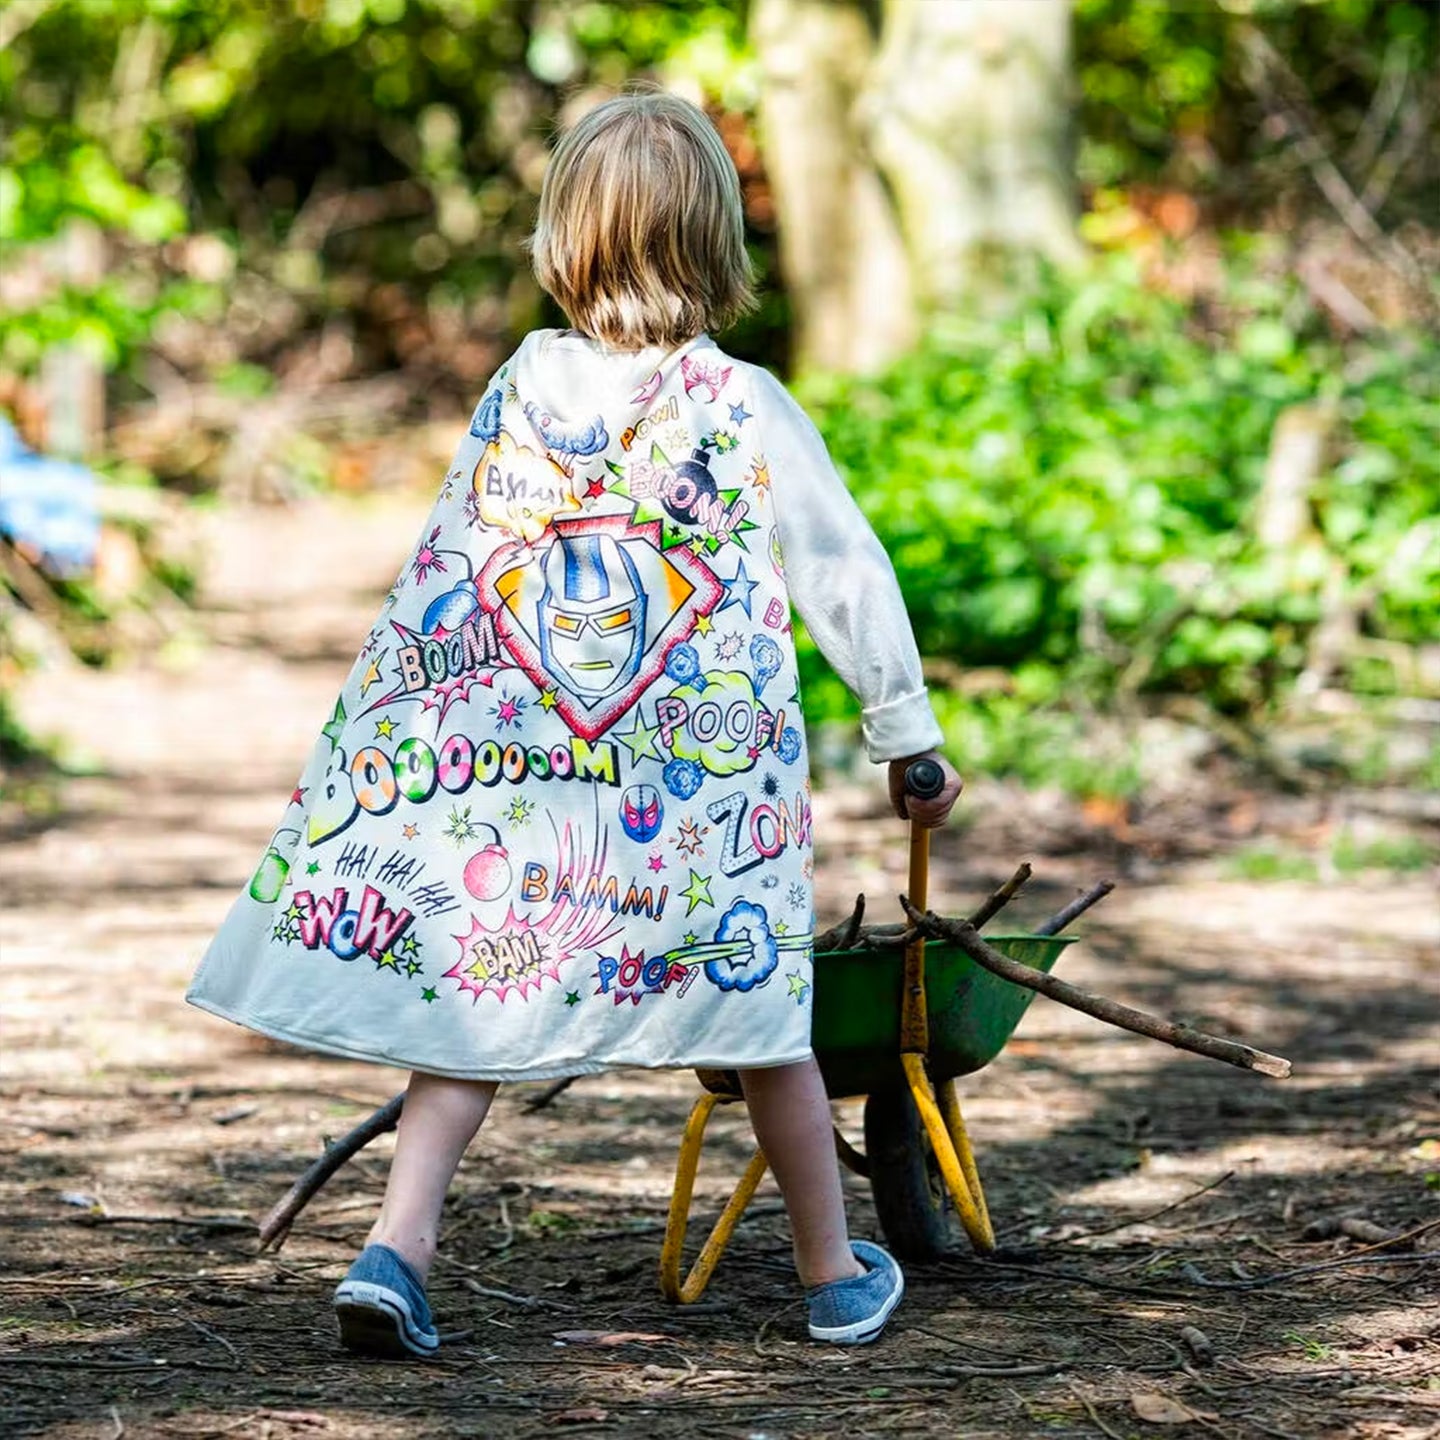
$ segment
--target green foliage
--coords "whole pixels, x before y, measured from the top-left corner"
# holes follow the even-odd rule
[[[1212,195],[1233,207],[1273,203],[1277,191],[1294,186],[1298,172],[1283,154],[1294,136],[1270,122],[1246,73],[1244,39],[1252,26],[1283,56],[1310,100],[1311,117],[1341,163],[1361,162],[1355,189],[1363,189],[1380,150],[1365,133],[1372,100],[1386,79],[1392,84],[1402,76],[1413,93],[1440,60],[1440,8],[1425,0],[1221,0],[1178,4],[1168,0],[1075,0],[1074,43],[1079,99],[1081,179],[1094,187],[1152,182]],[[1433,217],[1438,157],[1418,155],[1408,181],[1388,196],[1386,221]]]
[[[976,701],[950,696],[951,721],[1004,768],[1022,772],[1065,738],[1050,721],[1048,742],[1025,717],[1046,709],[1082,716],[1086,705],[1114,707],[1146,691],[1201,696],[1220,710],[1251,716],[1274,704],[1305,665],[1314,628],[1338,595],[1360,613],[1374,638],[1411,645],[1440,634],[1440,451],[1440,344],[1419,334],[1347,350],[1321,335],[1288,283],[1266,280],[1252,258],[1233,267],[1222,330],[1205,330],[1187,305],[1145,286],[1122,258],[1103,261],[1079,282],[1052,281],[1013,308],[942,321],[919,353],[873,381],[816,380],[806,394],[838,466],[893,557],[923,655],[961,672],[1000,669],[1004,692]],[[1313,494],[1313,528],[1296,544],[1269,550],[1254,536],[1254,511],[1271,435],[1282,412],[1301,405],[1331,416],[1336,456]],[[835,714],[843,702],[807,658],[807,699]]]
[[[1252,881],[1292,881],[1313,882],[1319,879],[1319,867],[1314,857],[1308,854],[1270,844],[1263,844],[1240,849],[1230,857],[1225,871],[1230,878]]]
[[[479,297],[480,334],[525,329],[542,315],[523,255],[546,149],[565,90],[593,84],[619,85],[662,67],[684,69],[718,93],[732,82],[742,48],[742,14],[736,5],[673,0],[545,5],[516,0],[52,0],[0,55],[0,100],[10,121],[0,176],[0,239],[25,246],[45,241],[78,220],[95,224],[108,236],[107,281],[96,291],[59,293],[54,285],[0,317],[0,365],[28,375],[55,341],[78,339],[120,372],[140,357],[172,315],[217,318],[243,286],[242,305],[294,313],[288,325],[251,323],[242,355],[216,352],[211,369],[242,363],[274,364],[297,335],[345,315],[358,325],[370,368],[415,362],[392,333],[437,307],[460,316]]]

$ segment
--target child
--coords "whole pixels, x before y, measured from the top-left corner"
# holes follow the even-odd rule
[[[624,1066],[738,1068],[753,1125],[785,1199],[813,1338],[844,1344],[875,1340],[904,1290],[900,1268],[880,1246],[849,1241],[827,1099],[810,1046],[812,892],[809,781],[788,608],[793,600],[825,656],[861,700],[869,756],[890,763],[891,793],[906,814],[899,776],[921,754],[943,764],[944,792],[907,808],[921,825],[940,825],[961,788],[933,748],[940,740],[892,566],[834,470],[816,430],[768,372],[726,357],[706,335],[752,301],[737,175],[715,131],[697,108],[665,94],[628,94],[593,109],[559,144],[545,178],[532,254],[537,276],[577,328],[531,333],[486,389],[419,541],[362,649],[265,856],[204,958],[187,998],[210,1012],[310,1049],[412,1070],[381,1215],[335,1298],[343,1344],[363,1354],[429,1356],[439,1344],[424,1292],[446,1189],[501,1080],[540,1080]]]

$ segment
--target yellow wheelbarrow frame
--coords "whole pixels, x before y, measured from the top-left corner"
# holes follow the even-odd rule
[[[898,1041],[900,1072],[925,1130],[949,1199],[973,1248],[982,1255],[996,1249],[993,1227],[952,1075],[977,1068],[1000,1049],[1030,1000],[1030,993],[1000,981],[995,982],[1015,997],[999,1028],[971,1058],[943,1057],[953,1073],[934,1083],[928,1065],[931,1037],[926,977],[926,940],[917,937],[906,947],[901,984]],[[703,1293],[738,1223],[768,1168],[764,1153],[757,1147],[690,1269],[682,1274],[684,1248],[694,1187],[707,1125],[716,1105],[742,1099],[738,1077],[733,1071],[700,1070],[696,1072],[705,1090],[692,1107],[683,1133],[660,1261],[660,1289],[672,1303],[694,1303]],[[911,822],[909,840],[909,897],[918,910],[927,908],[929,830]],[[835,1140],[840,1161],[857,1174],[870,1176],[871,1164],[836,1131]],[[1044,937],[1047,954],[1036,957],[1045,969],[1068,941],[1061,937]],[[1043,937],[1006,937],[1013,941],[1031,942]]]

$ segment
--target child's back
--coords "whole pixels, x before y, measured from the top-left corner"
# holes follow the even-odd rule
[[[768,373],[725,356],[701,330],[748,296],[737,182],[717,136],[693,107],[661,96],[624,98],[594,112],[561,147],[547,177],[535,250],[539,277],[590,331],[532,333],[487,386],[419,540],[364,644],[260,866],[207,953],[189,995],[202,1008],[309,1048],[414,1070],[383,1216],[337,1299],[348,1344],[426,1354],[436,1345],[422,1291],[444,1190],[499,1081],[579,1074],[621,1065],[736,1068],[793,1218],[801,1279],[827,1288],[812,1306],[812,1334],[836,1340],[874,1339],[903,1287],[892,1260],[849,1252],[823,1089],[810,1051],[812,879],[809,779],[789,609],[793,600],[825,655],[861,698],[870,756],[899,763],[939,741],[894,573],[804,416]],[[959,790],[956,781],[920,818],[938,824]],[[591,196],[593,213],[558,199]]]
[[[867,687],[907,755],[928,749],[933,726],[904,619],[884,557],[835,476],[801,457],[807,428],[776,382],[700,337],[679,349],[610,352],[577,333],[533,333],[487,387],[438,500],[348,679],[256,877],[215,942],[191,993],[197,1003],[251,1027],[303,1045],[473,1079],[540,1079],[618,1066],[782,1065],[809,1055],[812,813],[784,562],[807,581],[801,604],[847,672],[868,668]]]

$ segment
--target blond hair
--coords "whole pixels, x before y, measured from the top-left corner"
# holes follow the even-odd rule
[[[536,227],[530,246],[536,278],[578,329],[619,349],[678,343],[725,324],[753,306],[752,270],[744,242],[743,211],[737,172],[715,128],[694,104],[662,92],[629,92],[605,102],[586,114],[558,143],[544,176]]]

